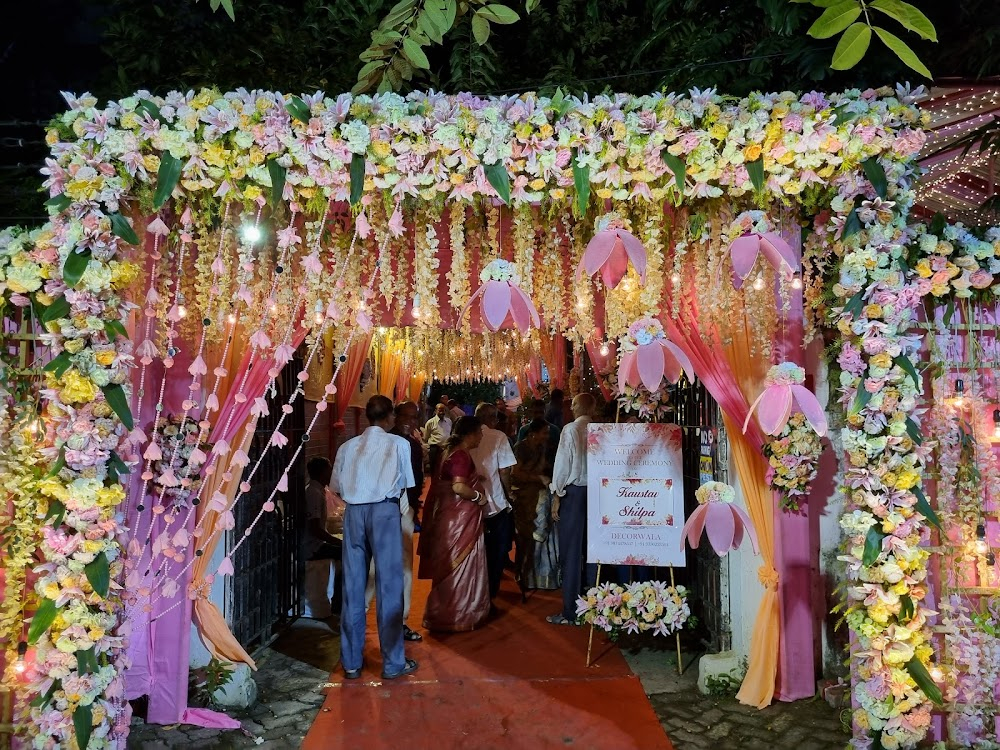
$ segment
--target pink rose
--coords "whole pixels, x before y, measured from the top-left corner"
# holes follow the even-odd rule
[[[972,287],[976,289],[985,289],[992,285],[994,279],[992,274],[985,269],[981,268],[971,274],[969,278],[969,281]]]

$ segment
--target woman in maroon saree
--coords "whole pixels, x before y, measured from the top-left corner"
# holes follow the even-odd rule
[[[463,417],[456,421],[435,476],[425,514],[419,549],[420,556],[419,577],[432,580],[431,592],[428,597],[423,624],[430,631],[460,632],[473,630],[483,624],[489,615],[490,604],[484,541],[484,509],[487,499],[479,490],[481,480],[468,450],[478,446],[482,436],[480,420],[474,417]]]

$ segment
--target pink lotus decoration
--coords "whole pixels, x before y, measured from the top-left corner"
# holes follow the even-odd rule
[[[773,230],[765,212],[761,211],[747,211],[738,215],[729,229],[729,236],[736,236],[729,248],[732,263],[734,288],[740,289],[754,269],[761,254],[778,272],[791,276],[798,268],[798,261],[793,250],[783,238]]]
[[[681,549],[687,541],[693,549],[699,546],[703,530],[707,531],[709,540],[715,552],[720,556],[725,556],[728,552],[739,548],[743,541],[744,533],[748,536],[755,554],[759,554],[757,537],[751,521],[743,509],[734,504],[735,496],[735,489],[727,484],[712,481],[702,484],[695,493],[700,506],[691,514],[683,528],[681,540]]]
[[[487,264],[479,275],[483,285],[473,293],[468,302],[459,315],[456,326],[459,326],[466,313],[477,299],[480,299],[482,318],[485,326],[494,332],[500,329],[509,315],[520,332],[525,334],[533,323],[536,328],[540,327],[540,320],[537,310],[529,297],[519,288],[519,278],[515,264],[508,261],[497,259]]]
[[[828,426],[825,414],[815,395],[802,385],[805,378],[804,369],[792,363],[787,362],[771,367],[765,380],[765,389],[751,405],[743,426],[744,434],[756,409],[759,426],[768,435],[779,435],[792,415],[793,405],[801,411],[809,424],[820,437],[826,434]]]
[[[626,386],[638,387],[640,383],[651,392],[658,391],[665,376],[672,384],[679,380],[682,370],[687,374],[689,380],[694,381],[694,369],[688,357],[681,348],[668,339],[660,322],[653,318],[643,318],[633,323],[629,328],[628,332],[621,340],[621,356],[618,373],[619,393],[624,394]]]
[[[642,242],[624,228],[624,220],[612,213],[599,218],[595,225],[597,232],[588,244],[577,270],[578,277],[585,269],[588,276],[592,276],[599,271],[606,287],[613,290],[618,285],[627,273],[628,260],[631,260],[640,277],[640,281],[644,284],[646,275],[647,254]]]

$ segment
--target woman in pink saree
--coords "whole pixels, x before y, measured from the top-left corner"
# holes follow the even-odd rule
[[[419,549],[420,554],[419,577],[432,580],[431,592],[428,597],[423,624],[429,631],[460,632],[473,630],[483,624],[489,615],[490,604],[484,541],[484,507],[488,499],[479,490],[481,480],[469,451],[479,445],[482,435],[479,418],[466,416],[456,421],[435,476],[425,514]]]

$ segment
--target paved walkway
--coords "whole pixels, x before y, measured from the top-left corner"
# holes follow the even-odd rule
[[[624,650],[625,658],[639,678],[667,735],[678,750],[773,750],[791,748],[798,750],[843,750],[848,740],[838,712],[819,699],[777,704],[761,711],[739,704],[735,699],[704,696],[697,691],[697,662],[695,656],[685,655],[686,670],[684,676],[677,676],[676,658],[666,641],[657,641],[650,647]],[[321,624],[304,620],[260,656],[255,677],[259,688],[258,702],[248,710],[231,713],[242,721],[246,733],[201,729],[184,726],[160,727],[135,723],[127,746],[136,750],[162,750],[166,748],[189,748],[193,750],[232,750],[255,747],[264,750],[297,750],[324,701],[323,691],[336,660],[335,638]]]

